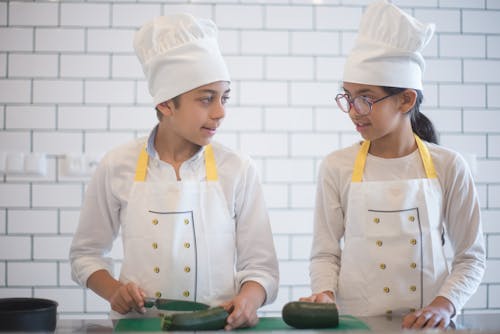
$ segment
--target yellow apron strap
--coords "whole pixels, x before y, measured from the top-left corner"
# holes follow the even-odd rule
[[[205,146],[204,154],[205,158],[206,177],[206,181],[217,181],[218,179],[216,164],[212,145],[210,144],[209,144]]]
[[[370,145],[370,141],[364,141],[358,153],[355,161],[354,168],[352,176],[352,182],[361,182],[366,161],[368,152]]]
[[[210,144],[205,147],[204,154],[205,158],[206,178],[207,181],[217,181],[218,179],[217,171],[213,149]],[[134,180],[137,182],[144,182],[146,178],[149,157],[145,147],[140,152],[136,167],[136,171]]]
[[[136,167],[136,171],[134,181],[139,182],[144,182],[146,177],[148,164],[149,157],[145,146],[141,151],[138,159]]]
[[[370,145],[370,141],[364,141],[357,155],[352,176],[352,182],[361,182],[365,165],[368,152]],[[427,178],[437,178],[437,174],[431,157],[427,147],[420,138],[416,135],[414,135],[416,140],[417,146],[419,150],[420,155],[423,162],[425,172]]]
[[[415,137],[416,141],[422,161],[423,161],[424,168],[427,178],[437,178],[437,174],[432,160],[429,151],[427,147],[419,137],[415,134]]]

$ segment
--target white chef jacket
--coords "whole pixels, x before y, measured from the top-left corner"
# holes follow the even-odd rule
[[[102,269],[112,272],[112,259],[106,256],[120,230],[120,226],[127,212],[127,201],[134,178],[139,153],[146,143],[149,156],[148,180],[160,182],[177,180],[174,168],[169,164],[161,161],[153,145],[156,132],[156,126],[148,138],[140,138],[117,148],[107,153],[98,166],[88,187],[81,211],[79,224],[70,249],[70,258],[73,278],[78,284],[85,286],[90,274]],[[256,281],[266,290],[266,303],[272,303],[277,295],[279,275],[277,258],[275,252],[269,220],[257,171],[250,158],[241,155],[217,143],[212,143],[219,178],[231,217],[236,221],[236,284],[240,287],[245,281]],[[181,165],[179,173],[182,180],[190,180],[205,181],[206,175],[203,150],[201,150]]]
[[[450,300],[458,312],[476,290],[482,278],[485,268],[485,251],[480,218],[480,209],[477,195],[471,174],[463,158],[455,152],[440,146],[426,142],[443,191],[443,210],[442,215],[447,237],[454,252],[450,274],[440,288],[438,294]],[[311,254],[310,274],[313,293],[329,290],[337,291],[339,273],[341,264],[342,240],[345,229],[345,214],[350,203],[347,202],[354,162],[360,147],[359,142],[349,147],[331,153],[322,161],[318,177],[314,221],[314,233]],[[368,155],[363,176],[364,181],[407,179],[427,177],[417,150],[404,157],[389,159]]]

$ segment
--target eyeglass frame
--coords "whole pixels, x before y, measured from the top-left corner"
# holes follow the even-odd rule
[[[363,115],[369,115],[372,111],[372,106],[376,103],[380,102],[392,96],[394,96],[400,93],[401,92],[395,92],[397,93],[392,93],[380,98],[373,101],[371,101],[369,97],[363,96],[362,95],[358,96],[353,99],[350,98],[349,94],[345,93],[340,93],[336,95],[335,100],[340,110],[345,113],[349,113],[353,107],[358,114]],[[359,109],[355,107],[354,101],[359,98],[360,98],[369,106],[369,110],[367,113],[363,113],[358,110]],[[340,98],[345,98],[349,104],[349,110],[345,111],[339,102]]]

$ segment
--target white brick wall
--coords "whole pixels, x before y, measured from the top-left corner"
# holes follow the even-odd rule
[[[21,1],[0,2],[0,152],[47,153],[48,173],[45,177],[3,175],[0,184],[0,297],[38,296],[58,300],[61,317],[104,316],[108,304],[94,294],[79,287],[71,279],[67,255],[72,236],[78,224],[79,212],[88,178],[65,176],[62,166],[65,154],[100,154],[137,136],[147,134],[157,121],[142,71],[132,49],[133,32],[146,20],[158,15],[184,11],[215,20],[219,27],[219,41],[233,79],[231,97],[226,118],[216,140],[253,156],[262,181],[280,264],[282,280],[277,302],[262,309],[264,313],[279,314],[283,303],[309,294],[308,258],[311,245],[313,210],[318,166],[323,156],[332,150],[349,145],[360,138],[347,116],[338,110],[333,100],[339,90],[345,56],[351,49],[366,0],[313,2],[305,0],[223,0],[214,2],[180,1],[94,1],[74,0],[69,2]],[[477,158],[476,183],[480,197],[488,260],[488,270],[482,285],[465,307],[471,310],[500,310],[500,186],[500,24],[500,1],[434,0],[395,0],[398,4],[421,20],[437,22],[437,33],[424,53],[427,59],[423,112],[431,118],[439,132],[442,144],[466,155],[473,153]],[[123,255],[118,241],[111,254],[119,260]]]

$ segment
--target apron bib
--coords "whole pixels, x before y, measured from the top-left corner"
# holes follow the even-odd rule
[[[355,162],[349,194],[345,225],[344,244],[341,260],[338,293],[339,304],[343,313],[361,316],[368,316],[384,314],[403,314],[423,307],[432,301],[449,272],[444,252],[442,239],[443,227],[441,222],[442,192],[429,151],[423,142],[415,136],[426,174],[426,178],[405,180],[361,182],[370,142],[364,141]]]
[[[206,182],[186,181],[158,183],[146,181],[148,163],[149,157],[145,149],[141,150],[137,165],[135,180],[130,193],[127,212],[122,227],[124,257],[119,280],[124,283],[133,282],[145,291],[147,296],[195,301],[215,305],[232,298],[236,294],[235,271],[235,223],[230,215],[223,192],[218,179],[214,155],[211,145],[207,145],[204,150],[206,174]],[[132,311],[126,317],[158,316],[158,310],[148,308],[146,316]],[[116,312],[112,311],[112,317],[124,317]]]

